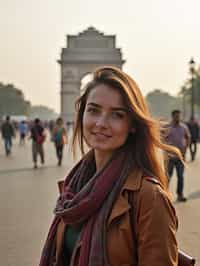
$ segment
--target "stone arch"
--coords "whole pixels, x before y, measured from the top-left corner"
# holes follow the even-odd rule
[[[81,79],[80,94],[82,94],[84,90],[85,85],[89,82],[87,81],[90,81],[92,78],[92,73],[90,72],[88,73],[86,73]]]
[[[116,48],[116,35],[105,35],[97,30],[93,27],[89,27],[89,28],[82,32],[77,35],[67,35],[67,47],[62,49],[61,53],[61,57],[58,61],[61,67],[61,115],[67,123],[73,123],[75,117],[75,113],[74,104],[76,100],[80,95],[81,80],[87,73],[91,73],[95,68],[100,67],[106,65],[112,65],[117,67],[121,69],[125,61],[122,58],[121,50],[118,48]]]

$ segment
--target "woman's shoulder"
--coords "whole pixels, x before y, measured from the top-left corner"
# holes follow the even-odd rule
[[[159,192],[161,193],[166,191],[163,189],[161,184],[158,178],[146,176],[143,176],[142,179],[140,191],[141,189],[141,192],[146,193],[150,193],[150,194]]]
[[[172,203],[171,202],[169,194],[164,188],[163,190],[161,183],[159,182],[159,178],[157,178],[150,176],[145,175],[143,171],[140,169],[138,170],[134,170],[128,177],[123,188],[123,190],[127,190],[133,193],[137,199],[138,202],[144,203],[152,206],[156,201],[159,202],[166,201],[164,202],[169,202],[170,205]]]
[[[167,200],[171,201],[170,198],[168,191],[164,189],[158,179],[153,177],[148,177],[144,176],[142,179],[140,190],[138,192],[138,197],[139,197],[147,201],[152,201],[164,198]]]
[[[140,189],[138,192],[136,198],[137,206],[140,210],[141,211],[145,213],[149,211],[150,212],[161,215],[169,214],[169,213],[174,217],[176,217],[176,212],[171,200],[171,198],[169,192],[163,189],[159,181],[155,178],[143,177]]]

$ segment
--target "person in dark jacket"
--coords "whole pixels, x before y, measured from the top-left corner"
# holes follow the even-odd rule
[[[194,117],[190,117],[192,118],[188,121],[187,125],[189,129],[191,137],[190,145],[189,146],[191,157],[191,161],[194,161],[195,159],[196,154],[197,150],[197,143],[200,136],[200,129],[198,124]]]
[[[3,138],[5,146],[5,152],[7,156],[11,153],[12,145],[12,139],[15,135],[15,131],[13,126],[11,122],[10,123],[10,118],[8,115],[6,118],[6,121],[2,124],[1,129],[2,138]]]
[[[39,153],[39,155],[41,160],[41,164],[44,164],[44,151],[43,144],[45,140],[44,128],[41,124],[40,119],[36,118],[34,121],[34,124],[32,128],[31,129],[32,148],[32,154],[33,158],[34,168],[37,168],[37,159]]]

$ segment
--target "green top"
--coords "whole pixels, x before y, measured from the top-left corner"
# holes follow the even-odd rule
[[[81,231],[81,227],[77,226],[67,226],[65,231],[64,238],[64,251],[67,262],[66,260],[66,266],[70,266],[70,262],[73,251],[77,240],[79,236]]]

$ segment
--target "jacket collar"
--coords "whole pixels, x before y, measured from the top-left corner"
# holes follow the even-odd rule
[[[142,182],[142,178],[143,174],[141,170],[135,169],[131,172],[127,178],[125,183],[121,190],[121,191],[114,205],[109,218],[108,221],[108,225],[110,225],[113,220],[117,217],[120,216],[129,210],[130,207],[127,199],[124,195],[124,191],[126,190],[131,191],[136,191],[140,189]]]
[[[142,178],[143,174],[142,170],[136,169],[132,170],[132,171],[127,178],[125,183],[123,187],[122,188],[121,192],[122,194],[124,190],[136,191],[140,189],[141,185]]]

